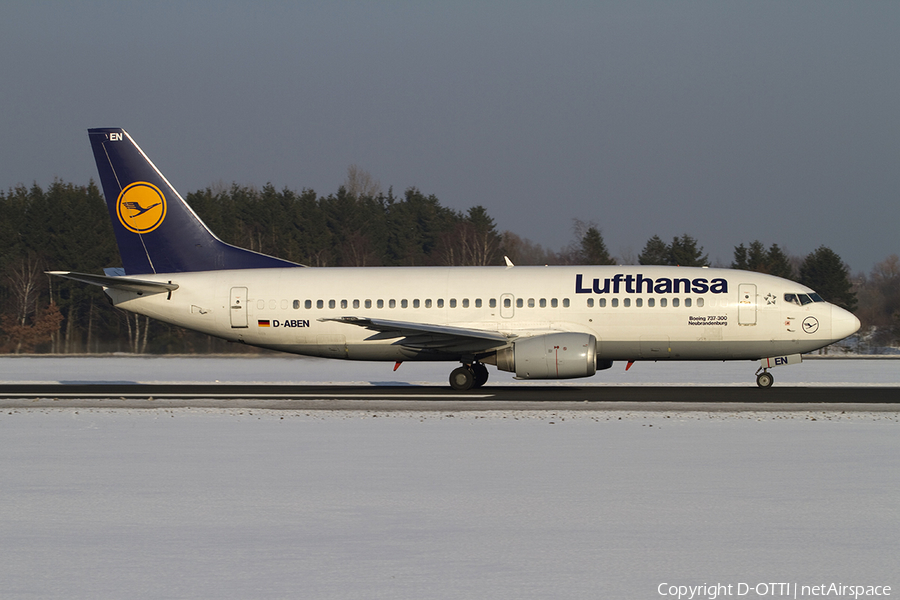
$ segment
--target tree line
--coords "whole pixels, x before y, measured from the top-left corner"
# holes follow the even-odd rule
[[[371,266],[503,265],[506,255],[517,265],[542,264],[620,264],[607,248],[598,224],[575,219],[572,242],[555,252],[509,231],[500,232],[485,207],[476,205],[463,212],[442,206],[438,198],[411,187],[399,196],[390,188],[385,194],[366,172],[351,167],[346,181],[336,193],[322,196],[307,188],[299,192],[267,185],[260,189],[242,185],[211,187],[188,194],[186,201],[217,236],[229,243],[314,267]],[[101,288],[46,276],[45,270],[68,270],[99,273],[120,263],[105,200],[93,181],[84,187],[56,180],[46,188],[18,186],[0,194],[0,352],[42,352],[65,353],[100,352],[228,352],[248,349],[109,307]],[[768,248],[756,241],[736,246],[730,267],[768,273],[806,284],[830,301],[857,312],[865,327],[875,327],[878,345],[894,344],[900,337],[900,262],[894,255],[851,282],[848,268],[836,253],[824,246],[802,258],[789,256],[775,243]],[[633,262],[649,265],[712,266],[696,238],[684,233],[668,242],[653,235]]]

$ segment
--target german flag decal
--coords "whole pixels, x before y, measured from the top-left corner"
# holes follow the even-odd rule
[[[270,327],[270,320],[258,320],[258,327]]]

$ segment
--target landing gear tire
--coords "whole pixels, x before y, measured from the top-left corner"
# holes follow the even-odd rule
[[[472,370],[465,366],[461,366],[453,370],[450,375],[449,382],[452,389],[459,391],[464,391],[472,388],[475,384],[475,376]]]
[[[489,377],[488,369],[484,364],[475,362],[471,366],[474,377],[474,387],[480,387],[484,385],[487,381]]]
[[[766,372],[762,372],[757,375],[757,385],[761,388],[768,388],[772,386],[774,382],[774,377],[770,373]]]

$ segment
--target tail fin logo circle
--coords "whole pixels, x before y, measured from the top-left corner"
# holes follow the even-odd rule
[[[156,229],[164,220],[167,210],[167,204],[164,194],[153,184],[146,182],[136,182],[129,185],[122,190],[117,200],[116,211],[119,222],[128,230],[134,233],[141,234],[148,233]]]

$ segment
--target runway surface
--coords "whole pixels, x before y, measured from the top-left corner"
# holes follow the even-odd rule
[[[462,393],[443,386],[347,386],[167,384],[103,384],[9,384],[0,386],[0,409],[27,408],[247,408],[289,410],[454,411],[502,410],[631,410],[768,411],[807,410],[900,412],[900,387],[788,387],[761,389],[755,387],[565,386],[488,386]]]

